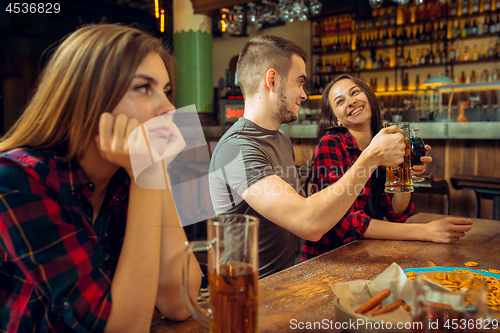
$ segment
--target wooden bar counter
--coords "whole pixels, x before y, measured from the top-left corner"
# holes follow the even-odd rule
[[[297,322],[320,322],[324,319],[335,320],[335,313],[333,303],[334,295],[328,284],[361,279],[372,279],[385,270],[394,261],[404,269],[411,268],[428,267],[431,262],[438,266],[463,267],[465,262],[472,261],[477,262],[480,269],[500,269],[500,221],[473,218],[472,229],[458,242],[451,244],[439,244],[428,242],[411,241],[359,240],[265,278],[259,280],[259,332],[295,332],[300,330],[292,328],[291,322],[294,318]],[[208,332],[208,328],[191,318],[183,322],[177,322],[162,320],[153,324],[151,332]],[[422,223],[446,217],[442,215],[421,213],[411,217],[407,223]]]

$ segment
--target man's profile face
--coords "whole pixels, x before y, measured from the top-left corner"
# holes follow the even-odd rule
[[[282,124],[292,122],[298,119],[298,113],[301,102],[307,99],[307,95],[305,93],[303,88],[307,78],[306,73],[306,68],[304,60],[300,56],[293,54],[291,59],[292,63],[288,75],[280,75],[279,78],[277,109],[276,116]]]

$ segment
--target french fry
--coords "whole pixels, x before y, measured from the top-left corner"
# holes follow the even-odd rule
[[[400,306],[406,304],[404,300],[400,299],[393,303],[386,306],[378,310],[373,312],[373,316],[374,316],[386,313],[391,312],[398,308]]]
[[[383,300],[389,296],[391,292],[390,289],[386,289],[381,292],[373,297],[356,310],[355,313],[362,314],[370,310]]]
[[[374,311],[378,310],[382,308],[382,304],[380,303],[377,304],[377,305],[370,310],[364,313],[365,316],[372,316]]]

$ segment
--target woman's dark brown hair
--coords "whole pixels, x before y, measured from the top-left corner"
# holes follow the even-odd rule
[[[351,80],[364,92],[368,99],[372,114],[371,121],[371,125],[372,135],[375,136],[382,127],[382,118],[377,97],[364,81],[358,78],[343,74],[334,79],[326,86],[322,96],[321,103],[320,102],[321,111],[318,122],[318,129],[317,136],[318,142],[324,135],[335,133],[339,128],[335,114],[329,100],[329,94],[333,85],[341,80],[347,79]]]

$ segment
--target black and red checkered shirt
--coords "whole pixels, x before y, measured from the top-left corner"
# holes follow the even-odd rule
[[[372,218],[382,219],[383,217],[392,222],[405,222],[415,211],[415,207],[412,201],[403,213],[395,213],[391,204],[392,194],[384,193],[385,169],[380,166],[372,175],[350,208],[339,222],[331,229],[317,242],[307,241],[303,247],[303,261],[311,258],[358,239],[364,239],[364,234]],[[355,163],[361,152],[355,140],[347,129],[339,128],[335,134],[328,134],[322,137],[316,149],[313,160],[312,183],[312,191],[317,192],[336,182]]]
[[[91,197],[95,187],[89,180],[76,159],[66,161],[67,147],[63,144],[54,148],[39,149],[17,148],[0,154],[0,332],[103,332],[111,310],[111,282],[120,254],[124,236],[128,206],[129,178],[122,168],[115,174],[108,185],[105,198],[98,216],[94,221]]]

